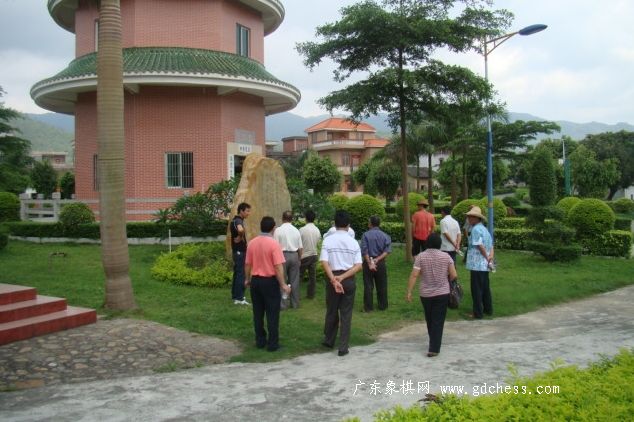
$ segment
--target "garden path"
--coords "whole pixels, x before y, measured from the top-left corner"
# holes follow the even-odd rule
[[[428,381],[432,392],[438,392],[442,386],[461,386],[468,395],[484,384],[494,388],[509,377],[508,365],[512,364],[522,376],[549,369],[555,359],[570,364],[586,365],[604,355],[613,356],[621,347],[634,348],[634,285],[587,299],[547,308],[519,316],[489,320],[450,322],[446,324],[442,351],[438,357],[425,358],[427,338],[422,324],[415,324],[385,335],[372,345],[351,348],[349,355],[340,358],[332,351],[271,363],[227,363],[184,371],[51,386],[0,394],[0,421],[74,421],[81,420],[122,421],[157,421],[161,420],[226,421],[244,420],[257,421],[335,421],[350,416],[358,416],[363,420],[370,420],[376,411],[398,405],[409,406],[417,403],[426,391],[418,391],[419,382],[423,388]],[[382,390],[373,395],[371,385],[375,381]],[[388,394],[390,381],[396,390]],[[414,392],[406,389],[411,379]]]

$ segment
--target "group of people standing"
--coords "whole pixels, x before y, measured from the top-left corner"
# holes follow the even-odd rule
[[[425,316],[429,339],[428,358],[439,355],[444,325],[449,301],[451,282],[457,279],[456,263],[457,255],[461,253],[462,236],[458,222],[452,217],[448,207],[441,209],[440,234],[435,232],[435,218],[426,210],[428,203],[423,199],[417,203],[419,210],[412,216],[413,254],[415,261],[409,278],[406,297],[409,303],[412,299],[412,291],[417,280],[420,280],[419,293]],[[494,258],[494,252],[492,238],[483,223],[485,219],[479,207],[473,206],[466,214],[466,218],[464,235],[467,240],[466,268],[470,271],[473,312],[466,315],[473,319],[482,319],[484,314],[491,315],[493,311],[489,277],[489,270]]]
[[[338,356],[348,355],[353,306],[356,290],[355,274],[362,270],[364,291],[363,312],[374,311],[374,289],[377,297],[377,309],[381,311],[388,309],[388,288],[386,258],[391,252],[391,239],[380,227],[380,218],[376,216],[369,217],[368,230],[363,234],[360,245],[355,239],[350,224],[350,215],[345,211],[336,211],[334,225],[324,236],[320,252],[317,246],[322,237],[314,223],[315,215],[311,209],[305,213],[306,225],[299,229],[292,225],[293,215],[291,211],[283,212],[282,223],[278,228],[273,217],[263,217],[260,223],[261,234],[247,243],[244,221],[250,214],[250,204],[240,203],[231,224],[231,241],[234,265],[232,296],[235,305],[249,305],[244,295],[245,287],[249,287],[253,304],[253,320],[257,347],[275,351],[279,349],[279,310],[300,307],[300,279],[308,271],[307,299],[315,298],[317,260],[322,264],[327,280],[323,346],[333,349],[339,333]],[[428,356],[433,357],[439,354],[449,297],[449,282],[457,278],[455,263],[461,246],[462,234],[456,220],[444,208],[440,234],[435,232],[435,218],[426,209],[428,205],[426,199],[418,202],[419,210],[412,216],[413,252],[415,260],[408,282],[406,301],[411,302],[414,284],[420,279],[419,293],[425,316],[429,338]],[[466,214],[470,229],[464,233],[468,239],[466,266],[471,272],[471,287],[473,302],[473,318],[482,318],[484,314],[493,314],[488,271],[494,255],[491,237],[482,223],[484,219],[478,207],[474,207]],[[268,333],[263,326],[265,316]]]
[[[261,234],[247,243],[244,221],[249,215],[251,207],[246,203],[240,203],[231,224],[231,240],[234,262],[232,297],[236,305],[249,304],[244,297],[244,289],[249,286],[253,305],[253,320],[257,347],[275,351],[279,349],[279,316],[282,309],[300,307],[300,277],[308,273],[307,299],[315,298],[316,266],[319,259],[327,278],[326,289],[326,310],[322,346],[333,349],[339,333],[338,356],[346,356],[349,352],[349,341],[354,300],[356,291],[355,274],[363,269],[364,279],[364,309],[367,313],[373,310],[373,292],[376,285],[379,311],[387,309],[387,275],[385,259],[391,251],[391,238],[379,229],[380,221],[378,217],[370,218],[368,231],[363,235],[362,248],[351,233],[349,214],[345,211],[337,211],[334,218],[334,227],[324,235],[320,253],[317,245],[322,238],[319,230],[314,224],[315,214],[311,209],[305,213],[306,225],[298,230],[291,224],[293,216],[291,211],[285,211],[282,216],[282,223],[278,228],[273,217],[263,217],[260,223]],[[265,317],[268,334],[264,327]]]

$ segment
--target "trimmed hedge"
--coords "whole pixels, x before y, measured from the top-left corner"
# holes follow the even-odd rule
[[[418,201],[422,199],[427,199],[424,195],[419,194],[415,192],[409,192],[408,197],[409,209],[410,215],[417,211],[418,207],[417,205]],[[402,196],[397,202],[395,206],[395,211],[398,216],[402,219],[404,210],[404,201]]]
[[[457,203],[452,210],[451,214],[460,224],[464,223],[465,219],[465,215],[469,210],[470,205],[479,206],[479,200],[475,199],[466,199]],[[486,210],[483,210],[483,214],[486,214]]]
[[[620,214],[625,214],[634,212],[634,200],[626,198],[621,198],[615,201],[608,202],[608,205],[612,208],[615,213]]]
[[[501,199],[497,198],[493,198],[493,210],[494,214],[495,224],[496,226],[500,222],[507,217],[507,207]],[[488,198],[484,197],[476,205],[480,207],[484,216],[488,218]]]
[[[631,231],[632,229],[632,219],[630,218],[623,217],[617,216],[615,222],[614,226],[615,230],[620,230]]]
[[[20,221],[20,201],[18,197],[14,194],[10,192],[0,192],[0,222],[11,221]]]
[[[232,280],[232,265],[225,257],[225,242],[211,242],[202,244],[186,244],[179,246],[174,252],[161,254],[157,259],[151,270],[151,275],[157,280],[179,285],[183,284],[208,287],[223,287],[229,285]]]
[[[363,194],[352,198],[345,204],[345,209],[350,214],[351,224],[357,235],[360,236],[362,232],[367,230],[369,216],[370,217],[374,215],[379,216],[382,220],[385,216],[385,210],[383,204],[379,200],[372,196],[365,194]]]
[[[391,237],[392,242],[399,243],[405,243],[404,226],[402,222],[385,222],[380,225],[380,229]]]
[[[632,231],[613,230],[590,238],[584,238],[580,239],[585,254],[592,255],[622,257],[629,258],[630,256],[633,239]]]
[[[335,210],[341,210],[345,209],[347,203],[348,203],[349,199],[346,195],[340,194],[336,194],[328,197],[328,202],[333,206]]]
[[[616,218],[614,213],[610,207],[602,200],[589,198],[591,199],[584,199],[570,209],[567,219],[568,223],[577,230],[578,237],[593,237],[604,233],[614,228],[614,223]]]
[[[526,228],[526,219],[523,217],[508,217],[496,223],[495,228],[506,229],[519,229]]]
[[[438,400],[425,405],[416,404],[407,409],[397,406],[393,409],[378,412],[375,417],[376,422],[438,421],[589,421],[597,420],[614,421],[631,420],[634,413],[634,353],[630,350],[624,349],[612,359],[605,358],[583,369],[573,366],[556,366],[550,371],[527,378],[521,378],[515,375],[509,381],[502,394],[486,394],[488,385],[476,385],[470,390],[465,390],[465,395],[454,395],[440,396]]]
[[[217,236],[226,235],[228,221],[220,220],[216,220],[208,223],[207,227],[202,231],[193,229],[192,227],[177,222],[165,224],[161,224],[153,222],[135,222],[127,223],[127,238],[167,238],[169,228],[173,237],[178,237],[191,236],[196,237]],[[25,222],[14,222],[6,223],[10,234],[14,236],[25,237],[34,237],[55,238],[57,237],[99,239],[100,235],[98,223],[76,225],[77,226],[66,227],[59,223],[40,223],[23,221]]]
[[[565,217],[566,219],[571,209],[580,202],[581,202],[581,199],[577,197],[565,197],[558,201],[556,205],[557,207],[562,209],[565,213]]]
[[[75,203],[67,204],[61,209],[59,217],[59,223],[66,228],[71,229],[76,225],[95,223],[95,217],[93,212],[88,205],[80,202]]]
[[[507,207],[514,208],[519,207],[521,204],[520,200],[513,196],[507,196],[503,198],[502,197],[502,201]]]
[[[498,249],[526,250],[526,242],[532,239],[533,235],[533,230],[525,228],[495,228],[495,248]]]
[[[0,230],[0,250],[3,250],[8,244],[8,236],[4,231]]]

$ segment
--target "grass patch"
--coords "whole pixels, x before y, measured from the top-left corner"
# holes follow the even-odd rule
[[[103,310],[104,282],[99,245],[55,244],[41,244],[13,241],[0,254],[0,282],[37,287],[40,294],[67,298],[70,305],[94,308],[109,317],[143,318],[192,332],[235,340],[242,344],[244,352],[233,360],[253,362],[279,360],[304,354],[323,351],[321,345],[325,307],[325,287],[323,279],[318,279],[316,299],[305,300],[306,284],[302,283],[301,308],[282,312],[280,320],[280,339],[283,347],[277,354],[255,349],[251,307],[233,305],[229,288],[210,288],[169,284],[154,280],[150,275],[150,269],[158,255],[166,250],[166,246],[130,246],[130,274],[139,311],[116,313]],[[542,258],[526,253],[500,250],[497,254],[498,271],[491,278],[495,317],[520,314],[547,306],[611,290],[634,283],[634,260],[584,256],[576,263],[547,263]],[[354,346],[372,343],[380,334],[423,319],[420,301],[409,304],[404,300],[411,265],[403,261],[403,248],[397,247],[388,260],[389,294],[389,309],[383,312],[362,313],[363,288],[360,273],[357,277],[357,290],[350,345]],[[448,320],[456,320],[471,309],[469,273],[459,264],[459,278],[465,290],[465,297],[458,311],[449,310]],[[50,256],[55,252],[64,252],[67,256]]]
[[[506,420],[549,421],[618,421],[631,420],[634,409],[634,355],[632,351],[622,350],[616,357],[598,362],[585,369],[580,369],[576,366],[558,367],[550,371],[528,378],[516,378],[509,381],[510,393],[481,396],[477,398],[465,396],[442,396],[438,402],[432,403],[425,407],[415,406],[405,409],[397,407],[392,410],[377,413],[375,420],[379,422],[473,420],[491,421]],[[516,385],[518,394],[513,390]]]

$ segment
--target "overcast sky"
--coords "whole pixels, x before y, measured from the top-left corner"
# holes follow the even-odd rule
[[[612,0],[601,2],[593,0],[497,0],[494,7],[507,9],[514,13],[513,31],[534,23],[548,24],[548,30],[527,37],[515,36],[489,56],[489,77],[509,111],[528,113],[551,120],[567,120],[580,123],[594,121],[607,123],[634,122],[634,33],[632,21],[634,14],[634,0]],[[0,85],[7,92],[3,98],[5,105],[23,112],[42,113],[47,111],[35,106],[28,93],[32,85],[59,72],[74,58],[74,36],[56,25],[48,13],[45,0],[0,0]],[[282,0],[286,10],[285,19],[281,26],[265,39],[266,67],[276,77],[299,88],[302,94],[302,102],[291,112],[304,116],[324,114],[315,101],[330,91],[342,87],[332,81],[332,66],[322,65],[312,72],[303,66],[302,59],[295,50],[295,43],[313,39],[317,25],[337,20],[341,6],[352,4],[357,0]],[[457,56],[441,53],[438,57],[447,62],[467,66],[477,73],[484,74],[483,58],[475,54]]]

